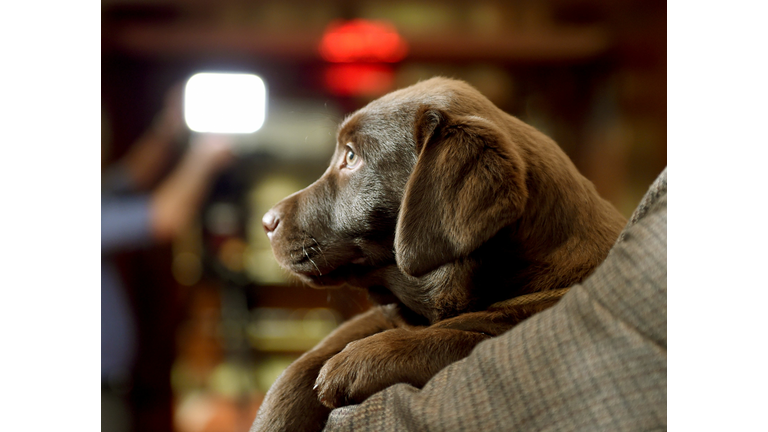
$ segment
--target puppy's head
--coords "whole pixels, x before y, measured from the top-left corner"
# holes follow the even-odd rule
[[[314,184],[282,200],[264,216],[263,222],[276,257],[281,265],[309,284],[318,287],[346,284],[367,288],[383,285],[414,310],[421,311],[436,306],[439,288],[424,283],[429,274],[440,270],[441,280],[457,278],[444,267],[464,259],[503,228],[519,218],[527,204],[526,167],[507,132],[498,126],[502,113],[489,101],[468,85],[458,81],[436,78],[387,95],[349,116],[339,127],[336,149],[328,169]]]

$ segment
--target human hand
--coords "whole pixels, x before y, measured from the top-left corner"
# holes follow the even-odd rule
[[[187,158],[195,165],[206,171],[204,172],[216,173],[229,165],[235,159],[232,150],[232,139],[229,135],[213,134],[207,133],[196,135],[192,138]]]
[[[183,110],[183,96],[184,84],[180,82],[173,85],[165,94],[163,108],[154,119],[153,130],[158,135],[172,140],[178,137],[186,131]]]

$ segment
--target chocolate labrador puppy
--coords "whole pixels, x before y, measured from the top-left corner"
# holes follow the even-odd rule
[[[601,198],[552,139],[498,108],[467,83],[443,78],[434,78],[384,96],[346,118],[339,128],[336,149],[329,167],[319,180],[275,205],[262,219],[278,263],[313,287],[330,288],[346,284],[367,290],[375,307],[345,323],[285,370],[266,395],[251,431],[313,431],[322,429],[332,408],[356,403],[397,382],[421,387],[444,366],[466,357],[479,342],[503,333],[527,317],[554,304],[559,296],[542,297],[531,302],[503,303],[506,299],[570,286],[583,280],[604,259],[626,221],[613,206]]]

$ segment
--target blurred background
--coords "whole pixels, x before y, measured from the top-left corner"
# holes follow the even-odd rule
[[[124,404],[109,417],[119,430],[166,431],[243,431],[249,428],[263,395],[283,368],[345,319],[369,307],[364,295],[352,290],[315,291],[291,280],[276,264],[261,225],[261,217],[274,203],[316,180],[326,168],[334,147],[336,126],[343,116],[385,93],[436,75],[464,79],[476,87],[498,106],[552,136],[603,195],[628,217],[651,183],[667,164],[666,81],[666,2],[649,0],[376,1],[284,0],[280,1],[200,0],[102,0],[102,166],[106,168],[127,154],[134,143],[151,127],[167,102],[168,90],[200,71],[248,72],[260,75],[267,87],[267,117],[261,131],[234,139],[235,158],[213,181],[193,223],[169,242],[117,254],[115,258],[137,328],[136,361],[128,378],[102,384]],[[182,147],[189,137],[176,137]]]

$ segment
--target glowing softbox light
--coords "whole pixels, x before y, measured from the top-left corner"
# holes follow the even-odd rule
[[[230,73],[199,73],[192,76],[186,83],[184,95],[184,110],[185,120],[189,128],[196,132],[221,133],[251,133],[260,129],[264,122],[266,109],[266,88],[263,81],[257,76],[252,74]]]

